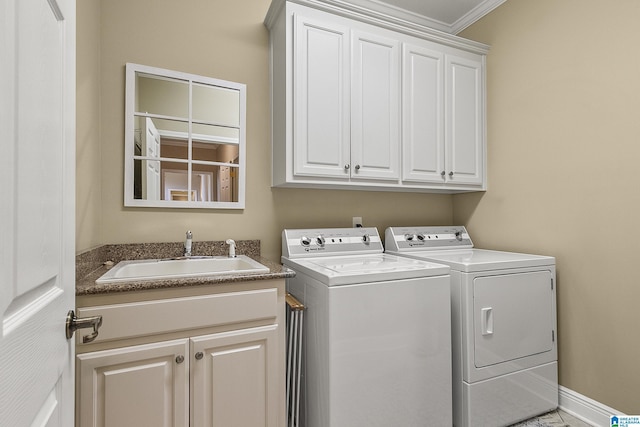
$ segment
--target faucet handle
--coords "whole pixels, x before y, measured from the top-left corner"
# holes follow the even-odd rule
[[[183,255],[189,257],[192,255],[192,233],[190,230],[186,232],[186,239],[184,245],[184,250]]]
[[[235,258],[236,257],[235,250],[235,241],[232,239],[227,239],[225,243],[229,245],[229,252],[228,256],[231,258]]]

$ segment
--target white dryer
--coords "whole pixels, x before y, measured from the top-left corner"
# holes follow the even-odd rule
[[[304,317],[302,406],[299,427],[403,427],[446,426],[452,424],[452,403],[449,266],[385,254],[377,228],[340,228],[333,229],[284,230],[282,236],[282,263],[296,272],[296,277],[287,279],[287,290],[306,306]]]
[[[557,408],[558,404],[555,269],[555,257],[475,249],[468,233],[463,226],[445,227],[390,227],[385,232],[386,253],[445,264],[451,267],[451,281],[454,426],[505,426]]]

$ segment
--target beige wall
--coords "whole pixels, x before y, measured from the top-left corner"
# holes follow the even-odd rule
[[[322,227],[350,227],[352,216],[362,216],[366,226],[377,226],[382,234],[387,226],[415,224],[450,224],[452,219],[452,196],[411,193],[279,189],[270,188],[270,118],[268,56],[268,31],[262,24],[271,0],[107,0],[84,0],[78,3],[78,10],[93,8],[87,4],[100,3],[99,23],[91,13],[91,25],[79,25],[78,40],[99,36],[99,57],[79,58],[79,75],[99,77],[99,137],[91,125],[91,141],[78,141],[78,151],[100,147],[98,163],[78,164],[78,251],[100,243],[181,241],[187,228],[193,231],[195,240],[261,239],[263,256],[278,261],[280,256],[280,234],[283,228]],[[245,210],[185,210],[123,208],[124,90],[124,66],[127,61],[243,83],[247,84],[247,197]],[[98,95],[90,91],[81,102],[93,106]],[[79,127],[83,115],[89,114],[78,111]]]
[[[454,222],[467,224],[478,246],[547,254],[557,256],[560,377],[562,385],[628,414],[640,414],[640,341],[639,326],[640,282],[634,270],[640,253],[638,215],[640,208],[640,179],[638,173],[640,154],[640,68],[639,41],[640,3],[636,0],[603,1],[599,0],[509,0],[489,15],[465,31],[462,35],[492,46],[488,59],[488,190],[485,194],[454,195]]]

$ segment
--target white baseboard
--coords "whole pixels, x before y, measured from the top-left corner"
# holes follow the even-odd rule
[[[592,425],[605,427],[610,425],[610,416],[615,415],[626,415],[586,396],[580,394],[563,386],[559,386],[559,408],[564,411]]]

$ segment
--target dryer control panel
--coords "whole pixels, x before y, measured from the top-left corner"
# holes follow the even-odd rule
[[[384,251],[381,240],[376,227],[367,227],[363,228],[342,228],[320,229],[287,229],[282,232],[282,256],[286,258],[295,258],[325,256],[349,255],[379,253]]]
[[[387,251],[392,252],[423,250],[461,249],[472,248],[473,244],[464,226],[415,226],[411,227],[390,227],[385,230],[385,246]]]

